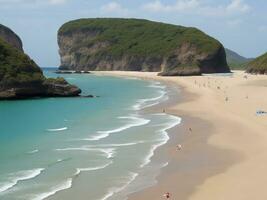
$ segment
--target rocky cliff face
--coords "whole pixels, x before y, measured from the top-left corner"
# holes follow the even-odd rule
[[[22,52],[23,50],[22,42],[18,35],[13,32],[12,30],[5,26],[0,24],[0,37],[5,41],[17,49],[21,50]]]
[[[48,79],[44,77],[41,70],[33,60],[32,60],[23,52],[21,40],[19,38],[15,33],[6,27],[0,24],[0,99],[17,99],[35,97],[60,96],[77,96],[80,94],[81,90],[75,86],[69,84],[63,79]]]
[[[212,38],[195,28],[189,28],[144,20],[130,19],[82,19],[69,22],[63,25],[58,32],[58,42],[60,50],[61,64],[60,69],[68,70],[112,70],[135,71],[153,71],[160,72],[160,75],[199,75],[202,73],[211,73],[228,72],[230,71],[226,61],[226,57],[224,47],[216,40]]]

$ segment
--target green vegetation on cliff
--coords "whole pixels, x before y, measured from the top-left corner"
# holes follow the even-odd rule
[[[87,47],[98,41],[109,41],[111,44],[107,50],[111,55],[119,56],[127,53],[131,55],[140,55],[144,56],[151,55],[164,55],[168,54],[184,43],[188,42],[195,46],[199,51],[206,52],[220,47],[220,43],[196,28],[188,28],[180,26],[156,22],[152,22],[147,20],[133,19],[123,19],[103,18],[99,19],[81,19],[69,22],[62,26],[59,31],[59,35],[70,34],[76,31],[84,32],[88,31],[100,33],[94,40],[88,40]],[[80,44],[80,46],[84,46],[86,44]]]
[[[154,71],[161,72],[160,75],[199,75],[202,73],[211,73],[228,72],[230,71],[226,61],[225,52],[224,48],[220,42],[209,36],[196,28],[186,27],[139,19],[101,18],[81,19],[68,22],[61,27],[58,32],[58,42],[60,50],[61,62],[60,69],[79,70],[113,70],[136,71]]]
[[[21,51],[10,45],[4,41],[0,38],[0,86],[10,86],[24,84],[41,81],[44,79],[42,72],[38,66],[37,66],[33,60],[32,60],[25,54]]]
[[[267,53],[265,53],[254,60],[248,63],[247,66],[247,72],[251,73],[262,74],[267,74]]]
[[[247,63],[251,61],[252,60],[254,59],[250,58],[247,58],[242,56],[235,52],[231,50],[226,48],[225,50],[226,52],[227,63],[229,64],[230,68],[234,70],[236,69],[241,70],[245,70],[247,66]]]
[[[0,35],[1,39],[5,41],[9,44],[17,49],[21,50],[22,51],[23,51],[22,42],[18,35],[15,33],[9,28],[1,24],[0,25]]]
[[[5,99],[20,99],[25,98],[36,97],[65,96],[78,96],[81,92],[81,90],[75,86],[71,85],[62,78],[52,79],[48,79],[44,77],[42,71],[32,59],[23,52],[22,43],[20,39],[13,31],[6,27],[0,24],[0,100]]]

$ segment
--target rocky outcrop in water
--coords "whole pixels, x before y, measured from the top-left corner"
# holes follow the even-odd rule
[[[6,27],[0,24],[0,99],[18,99],[36,97],[61,97],[78,96],[81,92],[81,90],[75,86],[68,83],[62,78],[54,79],[49,79],[45,78],[41,70],[33,60],[23,52],[22,43],[20,39],[13,31]]]
[[[225,50],[221,43],[197,29],[137,19],[119,19],[105,18],[103,19],[82,19],[69,22],[63,25],[58,32],[58,42],[60,50],[61,64],[60,69],[65,70],[80,70],[78,71],[107,70],[140,71],[149,71],[160,72],[160,75],[199,75],[203,73],[211,73],[230,72],[226,59]]]

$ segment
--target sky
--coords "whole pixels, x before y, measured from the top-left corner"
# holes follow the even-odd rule
[[[267,0],[118,0],[114,1],[108,0],[0,0],[0,23],[9,27],[19,35],[22,39],[25,52],[29,55],[42,67],[54,67],[60,65],[60,59],[58,54],[57,37],[57,32],[61,25],[70,20],[81,18],[108,17],[139,18],[198,28],[220,41],[224,46],[233,50],[246,57],[257,57],[267,51]]]

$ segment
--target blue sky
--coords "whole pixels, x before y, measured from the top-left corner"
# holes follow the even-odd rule
[[[118,0],[116,1],[104,0],[5,0],[0,0],[0,23],[10,27],[23,39],[24,49],[41,67],[58,66],[59,62],[57,39],[57,31],[62,24],[72,19],[92,17],[120,17],[143,18],[152,20],[187,26],[193,26],[198,28],[222,42],[224,46],[238,52],[242,55],[249,57],[254,57],[267,52],[267,0]]]

